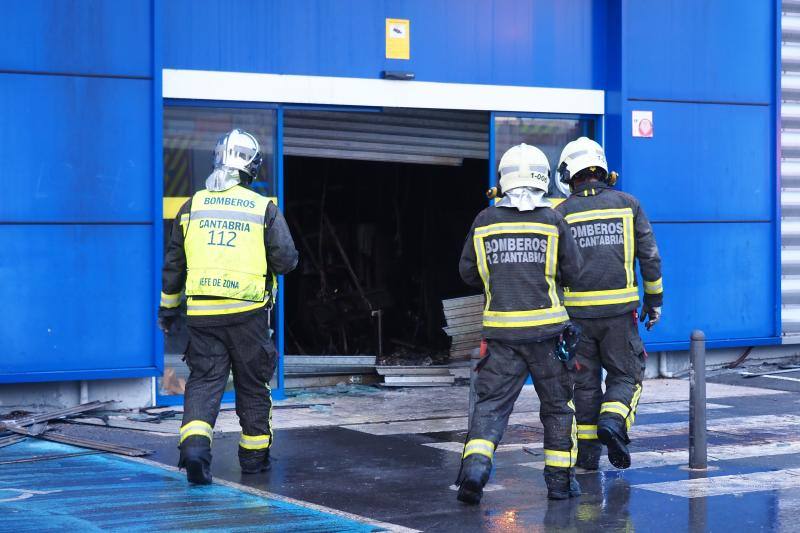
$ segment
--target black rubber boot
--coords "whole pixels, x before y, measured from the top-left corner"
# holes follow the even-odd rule
[[[459,487],[457,498],[458,500],[467,504],[474,505],[478,504],[482,498],[483,490],[490,476],[492,465],[492,460],[483,455],[477,454],[473,454],[463,460],[461,470],[457,484]]]
[[[255,474],[270,470],[271,466],[269,450],[254,451],[239,448],[239,460],[242,474]]]
[[[622,428],[623,422],[619,422],[616,417],[612,418],[602,418],[598,423],[598,439],[607,447],[609,460],[613,466],[619,469],[625,469],[631,466],[631,458],[627,446],[630,441]]]
[[[576,464],[576,466],[586,470],[594,471],[599,469],[599,462],[602,451],[602,444],[598,441],[593,439],[591,440],[578,440],[578,454]]]
[[[547,498],[553,500],[564,500],[571,497],[571,482],[570,469],[566,468],[552,467],[546,466],[544,472],[544,476],[548,491]],[[580,495],[580,489],[575,480],[578,495]]]
[[[193,484],[204,485],[209,485],[212,481],[212,476],[210,472],[210,464],[212,458],[209,439],[203,436],[195,435],[189,437],[179,446],[180,452],[179,468],[185,468],[188,482]]]

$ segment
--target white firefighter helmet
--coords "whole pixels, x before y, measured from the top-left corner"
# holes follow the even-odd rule
[[[527,144],[521,143],[510,148],[504,153],[499,163],[500,185],[501,191],[505,193],[517,187],[530,187],[547,192],[550,180],[550,166],[546,155],[538,148]]]
[[[603,181],[608,174],[608,166],[603,148],[595,141],[586,137],[580,137],[566,145],[562,151],[557,170],[560,182],[569,184],[576,174],[582,170],[593,167],[602,169],[604,174]]]
[[[256,178],[262,159],[258,142],[254,136],[242,130],[237,128],[220,137],[215,148],[215,159],[214,164],[215,168],[223,167],[242,171],[254,179]]]

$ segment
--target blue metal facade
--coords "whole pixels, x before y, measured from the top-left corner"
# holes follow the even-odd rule
[[[611,166],[621,171],[621,187],[639,197],[651,217],[664,256],[665,321],[645,338],[651,349],[684,348],[690,329],[704,328],[713,346],[779,343],[779,274],[776,187],[776,40],[780,32],[775,2],[743,0],[645,2],[630,0],[514,1],[238,0],[100,0],[82,1],[32,0],[7,6],[0,22],[0,148],[6,190],[0,203],[0,276],[7,282],[0,331],[7,344],[0,359],[0,382],[61,380],[156,375],[162,370],[161,339],[155,328],[161,246],[161,67],[170,68],[378,78],[382,70],[411,70],[422,81],[596,89],[606,90],[604,138]],[[384,59],[384,18],[411,19],[411,60]],[[631,111],[653,110],[655,138],[631,137]]]
[[[5,282],[0,336],[5,340],[0,361],[0,382],[41,381],[156,375],[162,363],[160,340],[153,325],[158,292],[155,244],[161,245],[160,185],[155,173],[160,170],[160,69],[158,40],[160,5],[137,0],[69,2],[38,0],[6,5],[0,23],[0,154],[5,193],[0,201],[0,276]]]
[[[779,63],[775,56],[775,43],[780,33],[774,2],[676,0],[668,2],[641,2],[626,0],[619,5],[618,53],[609,57],[615,79],[609,79],[609,86],[618,90],[608,92],[608,116],[619,112],[619,131],[605,140],[612,146],[610,164],[621,168],[621,187],[640,198],[652,221],[664,259],[665,315],[663,323],[643,337],[651,349],[684,349],[689,330],[696,328],[705,330],[712,346],[779,343],[780,323],[778,212],[776,154],[776,105],[775,76]],[[654,138],[633,138],[631,132],[632,110],[653,110]]]

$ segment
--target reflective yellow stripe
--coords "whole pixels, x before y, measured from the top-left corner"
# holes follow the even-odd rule
[[[188,226],[190,219],[190,217],[188,213],[186,214],[181,215],[180,223],[181,227],[184,237],[185,238],[188,230]]]
[[[492,460],[495,448],[495,444],[490,441],[482,439],[471,439],[466,443],[462,458],[465,458],[473,454],[483,455]]]
[[[556,308],[561,306],[556,286],[555,280],[557,265],[558,236],[548,236],[547,240],[546,255],[545,276],[549,289],[549,295],[552,307]]]
[[[485,303],[484,310],[488,310],[491,301],[490,278],[485,248],[483,244],[483,238],[475,236],[473,239],[473,245],[475,250],[477,267],[484,286],[485,298]]]
[[[630,411],[629,407],[624,404],[620,402],[603,402],[601,405],[600,414],[607,412],[615,413],[619,415],[623,418],[627,418]]]
[[[616,209],[609,209],[593,210],[573,213],[565,216],[566,221],[571,224],[573,223],[610,218],[631,217],[633,216],[632,208],[620,208]]]
[[[657,280],[653,281],[644,281],[644,287],[645,293],[650,294],[661,294],[663,291],[662,277]]]
[[[634,264],[634,251],[635,245],[633,217],[631,216],[625,216],[623,219],[623,225],[624,237],[623,241],[625,256],[625,263],[627,287],[634,287],[636,278],[635,279]]]
[[[505,328],[528,327],[560,323],[567,321],[569,317],[565,307],[559,305],[558,307],[526,311],[512,311],[508,312],[494,311],[484,311],[483,326],[488,327]]]
[[[543,224],[523,222],[507,222],[503,223],[497,223],[479,227],[475,229],[474,236],[482,238],[491,235],[503,233],[537,233],[547,235],[558,236],[558,230],[556,226],[547,224]]]
[[[639,384],[637,384],[635,390],[631,403],[630,412],[630,416],[626,418],[626,429],[630,429],[635,421],[636,410],[638,406],[639,401],[642,391],[642,386]]]
[[[240,313],[257,309],[265,306],[267,302],[263,301],[259,302],[254,302],[242,300],[226,299],[211,300],[197,299],[189,297],[187,303],[187,314],[193,316],[218,315]]]
[[[250,450],[260,450],[269,448],[271,443],[271,435],[262,435],[252,436],[241,434],[239,445],[242,448]]]
[[[268,382],[265,385],[267,390],[270,401],[270,406],[268,416],[268,425],[270,433],[270,441],[272,442],[274,438],[272,422],[272,417],[273,405],[271,393],[271,388]]]
[[[569,468],[575,466],[575,455],[569,451],[563,451],[544,449],[545,461],[544,459],[545,466]]]
[[[577,424],[577,438],[581,440],[592,440],[597,439],[597,425],[585,425]]]
[[[179,306],[181,301],[181,293],[173,294],[169,294],[161,292],[160,306],[167,308],[174,308]]]
[[[194,435],[205,436],[211,441],[213,437],[213,427],[206,422],[201,420],[193,420],[184,425],[180,429],[180,444],[187,438]]]
[[[570,307],[594,306],[599,305],[610,305],[635,301],[639,301],[639,295],[637,287],[625,287],[627,288],[596,291],[585,291],[581,292],[573,291],[564,291],[564,305]]]

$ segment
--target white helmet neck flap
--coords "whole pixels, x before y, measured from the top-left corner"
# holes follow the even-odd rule
[[[499,162],[500,186],[503,193],[519,187],[529,187],[547,192],[550,180],[550,167],[546,156],[539,148],[523,143],[507,149]]]
[[[603,148],[595,141],[586,137],[580,137],[566,145],[562,151],[559,161],[559,165],[557,169],[559,179],[562,183],[569,184],[576,174],[582,170],[593,167],[602,168],[608,175],[608,167]]]

